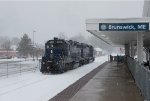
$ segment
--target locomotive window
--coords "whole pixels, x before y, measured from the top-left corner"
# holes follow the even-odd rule
[[[51,44],[52,44],[55,42],[53,41],[48,42]]]
[[[47,48],[49,48],[49,45],[47,45]]]
[[[64,43],[61,41],[57,41],[57,43]]]

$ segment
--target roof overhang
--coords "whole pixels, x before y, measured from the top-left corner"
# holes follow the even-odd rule
[[[136,41],[137,39],[137,33],[143,33],[144,37],[143,38],[145,46],[146,44],[150,44],[150,18],[128,18],[126,19],[87,19],[86,22],[86,30],[95,36],[107,43],[113,46],[122,46],[122,45],[130,43],[132,41]],[[140,27],[142,23],[143,24],[147,24],[147,28],[144,30],[140,30],[135,28],[133,31],[133,29],[129,30],[131,29],[112,30],[111,28],[111,30],[106,28],[106,26],[103,26],[104,30],[101,30],[101,25],[106,25],[108,26],[113,24],[117,24],[122,25],[134,24],[132,25],[139,26],[137,25],[138,23]]]

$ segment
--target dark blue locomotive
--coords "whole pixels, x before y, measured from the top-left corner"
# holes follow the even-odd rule
[[[55,38],[53,39],[55,40],[49,40],[49,41],[45,43],[45,53],[43,57],[42,58],[41,67],[40,71],[43,73],[50,73],[48,72],[55,73],[62,73],[68,70],[76,68],[80,66],[94,61],[94,57],[93,54],[94,50],[92,46],[90,45],[85,44],[70,40],[69,41],[61,39]]]

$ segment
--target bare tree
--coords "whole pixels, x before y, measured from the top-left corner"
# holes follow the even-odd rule
[[[65,33],[64,32],[60,32],[58,35],[58,38],[62,39],[66,39]]]
[[[11,43],[14,45],[18,46],[20,41],[20,39],[16,37],[14,37],[13,39],[12,37]]]
[[[11,43],[10,38],[6,37],[1,37],[1,48],[8,50],[10,50],[11,46]]]

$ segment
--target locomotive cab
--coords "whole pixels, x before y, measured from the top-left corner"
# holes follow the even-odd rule
[[[62,71],[64,67],[63,68],[64,64],[64,61],[67,54],[67,50],[66,50],[68,46],[66,42],[64,41],[66,40],[62,40],[60,39],[54,38],[54,40],[49,40],[45,45],[45,53],[43,57],[42,58],[41,68],[41,72],[59,71],[64,72]]]

